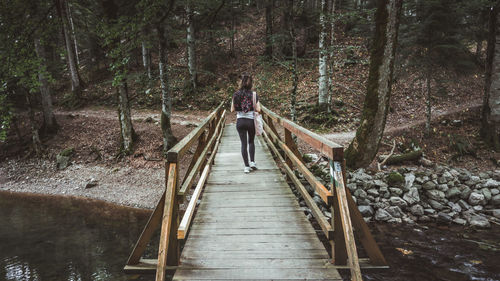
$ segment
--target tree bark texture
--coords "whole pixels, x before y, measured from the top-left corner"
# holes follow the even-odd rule
[[[47,69],[46,56],[45,49],[41,42],[39,38],[34,39],[35,50],[40,62],[39,65],[38,78],[40,86],[41,97],[43,117],[44,121],[42,128],[44,134],[49,134],[57,132],[58,127],[53,111],[51,95],[51,89],[47,77]]]
[[[328,112],[331,112],[331,106],[333,91],[333,82],[334,60],[334,56],[335,34],[335,9],[336,5],[335,4],[336,0],[329,0],[330,4],[329,5],[330,10],[329,15],[330,15],[329,19],[330,27],[330,48],[328,51]]]
[[[191,5],[190,1],[187,1],[186,8],[186,12],[188,21],[187,28],[187,35],[188,57],[188,67],[190,75],[192,90],[196,90],[197,86],[197,80],[196,61],[195,38],[195,34],[193,18],[193,13],[191,10]]]
[[[120,125],[121,139],[121,151],[123,154],[128,155],[133,152],[133,145],[135,137],[135,133],[132,124],[130,107],[129,103],[128,90],[127,78],[124,77],[118,86],[117,92],[118,98],[118,112]]]
[[[292,87],[291,100],[290,107],[291,119],[294,123],[296,120],[296,102],[298,83],[297,57],[297,50],[296,37],[295,28],[293,20],[293,11],[294,1],[290,0],[288,8],[289,26],[289,30],[292,48]]]
[[[79,55],[75,29],[74,26],[73,19],[71,11],[70,6],[71,5],[67,4],[67,12],[70,25],[72,38],[74,45],[75,54],[77,65],[80,65]]]
[[[321,10],[319,18],[320,25],[319,46],[319,61],[318,65],[319,69],[318,90],[318,103],[319,107],[324,108],[328,107],[328,85],[327,62],[328,54],[327,50],[328,46],[327,41],[327,22],[326,18],[327,10],[327,5],[326,0],[321,0]]]
[[[152,79],[151,59],[151,57],[150,48],[145,40],[144,39],[141,43],[142,55],[143,66],[146,72],[149,79]],[[148,36],[148,32],[144,32],[144,37],[146,37]]]
[[[42,146],[38,130],[36,124],[34,109],[33,101],[32,100],[31,93],[27,92],[26,97],[28,105],[28,114],[32,136],[32,140],[33,150],[34,150],[36,155],[41,155],[43,147]]]
[[[79,77],[78,67],[75,56],[75,52],[72,45],[70,31],[69,21],[67,11],[67,5],[66,0],[58,0],[58,9],[62,24],[62,29],[64,37],[67,56],[68,67],[70,71],[71,81],[71,88],[76,97],[80,98],[81,94],[82,86],[80,75]]]
[[[171,127],[172,98],[169,89],[167,70],[167,58],[166,39],[165,32],[164,28],[159,24],[157,28],[158,36],[158,45],[159,67],[159,71],[160,85],[162,96],[161,119],[161,124],[163,143],[163,150],[165,157],[167,151],[178,141],[173,134]]]
[[[485,81],[483,101],[481,134],[483,138],[488,143],[496,150],[500,151],[500,143],[498,125],[500,121],[500,26],[500,21],[498,21],[498,11],[499,9],[498,4],[490,10],[489,29],[487,51]]]
[[[265,56],[269,57],[270,59],[273,55],[273,42],[272,44],[273,38],[272,39],[273,33],[273,12],[274,0],[267,0],[266,3],[265,10],[266,26],[265,47],[266,45],[265,52]]]
[[[393,69],[397,40],[398,28],[402,5],[402,0],[391,0],[389,1],[378,1],[375,18],[376,24],[373,46],[371,51],[369,75],[367,85],[367,91],[362,114],[360,125],[357,130],[355,137],[345,152],[346,162],[349,167],[356,168],[369,165],[376,155],[384,131],[389,104],[391,91]]]
[[[428,66],[426,72],[425,84],[427,85],[425,86],[426,92],[426,125],[425,123],[426,134],[429,135],[431,134],[431,128],[432,108],[432,104],[431,81],[432,71],[430,67],[431,66]]]

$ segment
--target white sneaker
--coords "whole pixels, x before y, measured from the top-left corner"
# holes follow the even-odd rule
[[[250,167],[245,167],[244,169],[244,173],[250,173]]]
[[[250,168],[254,169],[252,170],[257,170],[257,167],[255,162],[250,162]]]

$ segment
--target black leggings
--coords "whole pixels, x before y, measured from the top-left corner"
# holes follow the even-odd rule
[[[254,120],[246,118],[238,118],[236,126],[240,139],[241,143],[241,153],[246,167],[249,167],[248,152],[250,153],[250,161],[254,163],[255,149],[254,141],[255,135],[255,131]],[[247,133],[248,135],[248,151],[247,153]]]

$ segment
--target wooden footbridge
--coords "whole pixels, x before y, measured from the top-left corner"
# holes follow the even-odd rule
[[[274,113],[263,106],[263,114],[265,131],[262,137],[256,137],[256,160],[259,170],[244,175],[238,135],[234,124],[225,126],[226,113],[221,104],[194,130],[167,153],[165,191],[142,233],[125,267],[125,272],[138,274],[156,273],[156,280],[167,280],[166,273],[177,280],[342,280],[337,269],[349,269],[353,280],[362,280],[361,268],[387,268],[386,262],[345,185],[345,173],[342,147],[323,138]],[[330,160],[331,183],[327,189],[306,167],[292,135],[311,146]],[[142,255],[154,233],[161,224],[158,259],[141,259]],[[332,215],[332,219],[326,218],[303,185],[307,182],[329,207]],[[196,142],[197,144],[192,160],[182,180],[179,175],[179,161]],[[316,231],[307,218],[291,188],[295,189],[305,201],[320,229]],[[195,184],[195,187],[182,218],[178,209]],[[359,239],[368,258],[359,259],[355,238]],[[275,125],[283,128],[283,137],[279,134]],[[328,248],[320,240],[320,235],[326,241]]]

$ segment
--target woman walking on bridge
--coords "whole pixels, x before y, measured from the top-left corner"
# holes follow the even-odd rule
[[[233,94],[231,109],[231,112],[237,111],[237,121],[236,126],[241,142],[241,151],[243,159],[245,165],[244,172],[249,173],[251,169],[256,170],[257,168],[254,157],[255,157],[255,147],[254,143],[255,133],[256,132],[254,122],[255,112],[260,112],[260,104],[256,92],[252,91],[253,81],[252,76],[246,73],[242,74],[238,91]],[[248,157],[248,151],[250,155],[250,163]]]

